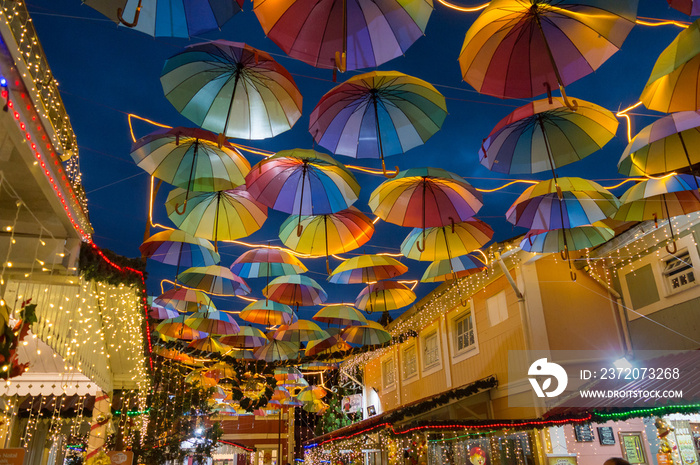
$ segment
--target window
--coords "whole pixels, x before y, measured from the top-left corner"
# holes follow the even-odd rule
[[[394,363],[393,356],[385,359],[381,361],[382,378],[383,388],[385,389],[393,387],[395,383],[394,367]]]
[[[457,317],[454,321],[454,350],[458,353],[474,346],[475,344],[475,338],[474,329],[471,312],[467,312]]]
[[[639,309],[659,301],[660,299],[656,283],[654,277],[654,271],[651,264],[647,264],[626,275],[625,278],[628,290],[633,290],[630,294],[631,302],[633,309]]]
[[[424,370],[434,367],[440,363],[439,340],[437,330],[434,330],[426,335],[423,339],[423,358]]]
[[[507,303],[506,302],[505,291],[502,291],[486,300],[487,301],[488,316],[491,327],[499,323],[506,320],[508,317]]]
[[[416,348],[415,344],[413,344],[403,349],[402,353],[403,371],[403,379],[407,379],[412,377],[417,374],[417,355]]]
[[[696,284],[697,284],[694,275],[693,265],[688,250],[685,250],[664,260],[664,266],[662,274],[663,278],[666,283],[669,294],[673,294],[684,290]]]

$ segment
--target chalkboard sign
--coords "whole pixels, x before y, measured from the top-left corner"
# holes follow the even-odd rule
[[[601,445],[615,445],[616,443],[615,438],[612,427],[597,427],[599,441]]]
[[[591,425],[586,423],[587,424],[575,424],[574,427],[575,437],[577,442],[594,442],[594,437]]]

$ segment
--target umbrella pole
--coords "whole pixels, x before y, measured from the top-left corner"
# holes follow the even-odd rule
[[[389,174],[387,173],[385,163],[383,152],[383,146],[381,136],[381,132],[379,122],[378,112],[377,93],[377,89],[373,88],[370,92],[372,96],[375,118],[376,130],[378,142],[378,146],[381,160],[382,164],[383,175],[387,178],[395,178],[398,174],[399,170],[398,166],[395,166],[395,173]]]
[[[445,227],[442,227],[443,233],[445,240],[446,247],[448,258],[448,260],[454,283],[457,284],[457,276],[454,270],[453,266],[451,253]],[[460,295],[460,303],[465,309],[468,305],[468,302],[463,301]],[[452,224],[452,230],[454,233],[454,221]]]
[[[560,201],[563,199],[563,194],[558,182],[555,170],[554,160],[553,159],[549,145],[548,139],[546,135],[546,131],[544,125],[541,115],[538,114],[537,118],[542,134],[545,143],[545,147],[548,159],[550,163],[550,169],[551,169],[558,197]]]
[[[244,66],[240,61],[236,65],[235,75],[233,88],[232,95],[230,99],[229,110],[228,110],[224,126],[223,127],[223,131],[218,135],[217,140],[218,147],[221,148],[226,138],[225,134],[227,129],[234,102],[237,86],[242,70]]]
[[[542,27],[540,17],[536,10],[537,8],[537,4],[532,4],[533,14],[544,43],[546,51],[553,69],[564,103],[570,110],[575,111],[578,109],[578,105],[577,101],[573,99],[569,101],[566,95],[562,79],[560,75],[555,61]],[[547,88],[549,97],[551,98],[551,91],[547,82],[543,83]]]
[[[690,169],[691,175],[692,175],[696,185],[696,188],[700,189],[700,184],[699,184],[696,176],[696,172],[690,159],[686,145],[682,135],[682,132],[678,132],[678,135],[685,155]]]
[[[577,277],[575,272],[572,269],[571,261],[568,246],[566,235],[566,229],[562,227],[564,246],[564,250],[560,252],[563,259],[567,260],[571,279],[575,282]]]
[[[266,277],[266,289],[269,285],[270,270],[269,255],[270,245],[271,241],[268,241],[268,254],[266,258],[266,264],[267,268]],[[266,305],[270,304],[269,303],[269,300],[266,295]],[[269,315],[268,317],[268,326],[269,324]]]
[[[328,239],[327,219],[327,215],[324,215],[324,224],[325,244],[326,260],[327,272],[330,276],[331,270],[329,264],[329,260]]]
[[[425,203],[426,195],[426,177],[424,176],[422,181],[423,185],[422,184],[423,189],[422,196],[422,234],[423,244],[421,247],[420,241],[416,241],[416,246],[419,252],[425,252],[425,213],[426,207]]]
[[[672,250],[669,246],[669,244],[666,245],[666,250],[671,254],[676,254],[677,250],[676,240],[673,229],[670,215],[666,199],[664,194],[661,195],[663,200],[666,213],[666,217],[671,234],[671,237],[673,246]]]
[[[302,232],[303,228],[301,224],[302,213],[304,192],[305,180],[306,174],[308,167],[308,161],[304,159],[302,170],[301,192],[300,197],[299,212],[298,223],[296,231],[297,237],[300,237]]]
[[[221,191],[218,191],[217,194],[216,210],[215,215],[214,234],[213,238],[214,240],[214,244],[215,252],[218,252],[218,243],[217,245],[218,233],[219,211],[219,207],[221,195]]]
[[[198,139],[195,139],[194,150],[187,187],[184,201],[182,205],[182,210],[180,211],[178,203],[175,206],[175,212],[179,215],[183,215],[185,212],[189,194],[193,180],[193,176],[194,172],[195,164],[198,152]]]

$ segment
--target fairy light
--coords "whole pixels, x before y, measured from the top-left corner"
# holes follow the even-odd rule
[[[667,20],[655,18],[651,18],[638,16],[634,23],[645,26],[658,27],[656,26],[673,25],[682,28],[688,28],[690,25],[690,23],[686,22],[671,20]]]

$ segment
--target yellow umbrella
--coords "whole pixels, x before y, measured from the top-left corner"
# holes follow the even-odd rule
[[[361,326],[351,326],[343,330],[340,336],[349,343],[360,345],[371,345],[382,344],[391,341],[391,334],[386,331],[381,325],[373,321],[369,321],[367,325]]]
[[[355,305],[360,309],[370,313],[374,311],[388,311],[398,309],[406,306],[412,303],[416,298],[416,294],[405,285],[395,281],[380,281],[376,283],[370,284],[362,290],[355,301]]]
[[[367,322],[366,318],[356,309],[350,306],[344,305],[333,305],[324,307],[312,317],[313,320],[325,323],[338,325],[339,326],[362,325],[366,324]]]
[[[330,283],[340,284],[363,283],[374,282],[395,277],[407,272],[409,268],[393,258],[385,255],[361,255],[343,261],[330,275],[328,279]]]

